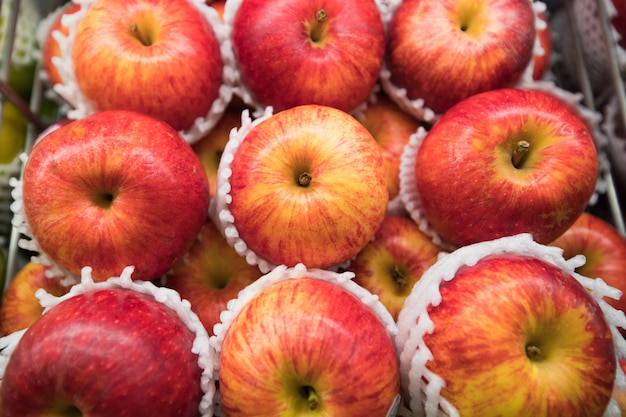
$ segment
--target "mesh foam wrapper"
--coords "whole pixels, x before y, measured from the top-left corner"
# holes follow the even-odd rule
[[[438,233],[431,225],[424,213],[420,198],[415,181],[415,163],[421,145],[428,132],[424,127],[419,127],[417,131],[411,136],[401,156],[400,173],[400,188],[399,195],[408,214],[418,225],[421,231],[431,238],[434,243],[447,250],[455,249],[449,243],[444,241]],[[519,88],[535,90],[549,94],[563,102],[579,114],[587,124],[593,136],[598,153],[599,163],[599,173],[594,192],[589,201],[591,207],[598,201],[599,195],[606,193],[608,187],[603,174],[610,170],[610,164],[605,151],[608,139],[598,126],[602,117],[600,113],[590,110],[581,103],[583,95],[579,93],[573,93],[559,87],[554,82],[547,80],[540,80],[521,84]]]
[[[440,394],[445,382],[440,376],[428,370],[427,363],[432,360],[433,354],[423,340],[423,336],[434,331],[434,325],[427,313],[429,306],[436,307],[442,301],[439,289],[442,282],[454,279],[457,270],[464,266],[472,266],[486,256],[511,253],[533,257],[549,263],[572,275],[577,281],[587,289],[600,307],[610,328],[614,343],[617,359],[626,358],[626,340],[621,335],[619,328],[626,329],[626,317],[622,311],[617,310],[604,301],[602,297],[618,298],[622,295],[621,291],[608,285],[600,278],[590,278],[579,275],[574,270],[586,262],[582,254],[566,260],[561,248],[541,245],[533,241],[529,233],[512,236],[465,246],[449,254],[441,254],[437,262],[425,272],[408,297],[397,321],[398,329],[396,340],[400,363],[402,390],[407,399],[413,416],[442,417],[459,416],[458,410]],[[619,364],[616,368],[615,385],[618,389],[626,389],[626,377]],[[613,395],[604,416],[620,416],[619,407]]]
[[[208,133],[219,121],[230,102],[232,98],[235,78],[235,70],[234,53],[230,42],[227,38],[226,28],[217,11],[202,0],[188,0],[200,13],[211,27],[219,45],[223,68],[222,73],[222,84],[219,89],[218,96],[205,116],[197,118],[192,126],[179,132],[186,141],[191,144],[195,143]],[[72,14],[63,16],[62,25],[68,29],[67,37],[59,31],[52,32],[60,47],[60,56],[52,58],[53,65],[55,65],[63,82],[53,86],[54,91],[68,103],[72,108],[67,111],[67,118],[72,119],[79,119],[98,111],[88,98],[84,96],[80,89],[74,74],[72,59],[72,51],[78,25],[86,13],[88,9],[96,0],[74,0],[74,3],[80,4],[81,9]]]
[[[258,100],[246,85],[241,76],[241,70],[234,53],[233,38],[233,26],[236,14],[243,0],[228,0],[225,4],[223,16],[223,20],[225,28],[225,36],[233,53],[233,58],[234,62],[233,69],[233,94],[238,97],[248,106],[253,110],[253,117],[261,117],[264,113],[267,106]],[[389,0],[374,0],[375,3],[380,13],[386,33],[386,24],[390,17],[390,4]],[[367,99],[354,109],[349,113],[360,113],[367,105]],[[379,88],[377,82],[370,93],[369,97],[375,96]]]
[[[94,282],[91,276],[91,267],[84,267],[81,272],[81,281],[70,288],[69,292],[62,296],[58,297],[48,293],[43,289],[39,289],[35,294],[44,310],[43,315],[52,308],[67,299],[77,295],[103,289],[120,288],[151,296],[157,301],[174,311],[187,328],[196,335],[192,347],[192,352],[198,356],[198,366],[202,369],[201,382],[203,396],[199,404],[199,412],[202,417],[212,417],[214,410],[214,397],[216,389],[214,373],[216,354],[210,343],[208,334],[198,317],[192,310],[189,301],[182,299],[175,290],[164,287],[158,287],[147,281],[132,280],[131,276],[134,268],[128,265],[122,272],[119,277],[112,277],[102,282]],[[0,377],[3,375],[11,355],[27,328],[4,337],[0,339],[0,369]]]
[[[10,179],[19,176],[21,164],[19,154],[11,162],[4,164],[0,164],[0,235],[7,233],[10,226],[11,220],[13,215],[10,206],[12,202]]]
[[[277,266],[268,273],[262,276],[239,292],[238,297],[229,301],[226,310],[222,311],[219,322],[213,328],[214,335],[210,337],[210,343],[218,358],[214,361],[218,381],[219,379],[219,356],[221,352],[224,339],[232,322],[246,304],[256,297],[260,292],[276,283],[292,279],[297,279],[305,277],[318,279],[332,283],[341,287],[355,296],[379,318],[393,340],[395,340],[397,329],[396,323],[389,312],[380,301],[378,297],[353,281],[354,272],[344,272],[340,273],[328,270],[312,268],[308,270],[302,263],[291,268],[284,265]],[[216,415],[221,416],[219,408],[219,399],[216,406]]]
[[[393,101],[395,101],[403,110],[424,122],[433,123],[442,116],[426,106],[423,98],[408,98],[406,88],[396,86],[391,80],[391,72],[384,62],[380,77],[380,81],[383,89]],[[540,15],[546,11],[547,7],[542,1],[533,1],[529,0],[535,13],[535,28],[537,32],[546,27],[546,22],[541,19]],[[531,58],[526,68],[522,73],[516,85],[528,83],[533,80],[534,59]],[[543,56],[546,52],[542,47],[538,36],[536,35],[533,52],[533,56]],[[393,15],[402,2],[401,0],[389,0],[387,13]]]

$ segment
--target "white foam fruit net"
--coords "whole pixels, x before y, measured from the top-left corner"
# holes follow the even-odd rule
[[[380,74],[380,82],[384,90],[393,101],[397,103],[399,107],[419,120],[429,123],[434,123],[442,116],[426,106],[423,98],[410,98],[408,97],[406,88],[400,87],[394,84],[391,80],[391,72],[385,63]],[[535,13],[535,29],[538,32],[546,27],[546,22],[541,19],[540,15],[547,10],[546,4],[541,1],[531,1],[533,9]],[[532,82],[532,77],[534,66],[534,59],[530,59],[529,63],[517,82],[516,86]],[[385,16],[387,26],[389,21],[399,6],[402,2],[401,0],[388,0],[383,16]],[[533,52],[533,56],[543,56],[546,52],[542,46],[538,37],[536,35]]]
[[[397,325],[390,313],[380,301],[378,297],[353,281],[354,272],[336,272],[328,270],[312,268],[308,269],[305,265],[299,264],[293,267],[281,265],[275,267],[268,273],[264,275],[240,291],[237,298],[230,300],[227,305],[227,309],[220,314],[220,322],[215,325],[213,329],[214,335],[210,337],[211,347],[215,350],[217,358],[214,362],[217,373],[217,379],[219,379],[219,356],[221,352],[224,339],[231,324],[243,307],[265,289],[276,283],[291,279],[308,278],[318,279],[332,283],[339,286],[354,295],[380,319],[393,341],[397,333]],[[216,415],[221,416],[219,401],[217,399],[216,410]]]
[[[215,369],[216,353],[210,343],[208,334],[197,315],[191,309],[191,304],[180,296],[175,290],[164,287],[159,287],[147,281],[133,280],[131,277],[134,267],[128,266],[122,272],[119,277],[113,277],[101,282],[94,282],[91,276],[91,267],[84,267],[81,272],[81,281],[70,288],[69,292],[59,297],[49,294],[43,289],[39,289],[35,294],[44,310],[43,315],[52,308],[67,299],[85,293],[102,289],[121,288],[133,291],[153,297],[156,301],[163,304],[177,314],[181,321],[191,331],[196,335],[191,350],[198,358],[198,365],[202,371],[200,384],[203,396],[199,404],[199,412],[202,417],[212,417],[214,413],[214,398],[216,389],[215,380]],[[22,336],[29,329],[25,329],[0,338],[0,384],[11,355]]]
[[[621,291],[608,285],[600,278],[588,278],[576,273],[575,269],[585,263],[584,255],[579,255],[567,260],[563,257],[563,250],[557,247],[547,246],[536,243],[528,233],[465,246],[450,253],[442,253],[436,263],[425,272],[405,301],[405,305],[397,320],[398,332],[396,338],[397,350],[399,354],[402,390],[408,401],[412,417],[448,417],[459,416],[458,410],[440,394],[445,382],[440,376],[428,370],[428,362],[433,359],[433,354],[423,340],[423,336],[436,330],[427,312],[430,306],[436,307],[441,301],[440,285],[445,281],[453,280],[458,269],[464,266],[472,266],[487,255],[516,254],[533,257],[551,264],[570,274],[588,290],[600,307],[611,330],[618,359],[626,357],[626,340],[622,337],[619,329],[626,329],[626,317],[623,312],[612,307],[602,298],[607,297],[617,299],[622,295]],[[626,378],[619,364],[616,368],[615,385],[620,390],[626,389]],[[605,417],[621,415],[617,402],[613,396],[604,415]]]
[[[226,29],[217,11],[202,0],[188,0],[199,11],[212,29],[220,46],[223,67],[222,72],[222,83],[220,87],[218,96],[205,116],[197,118],[192,126],[179,132],[188,143],[195,143],[207,134],[219,121],[230,102],[233,94],[233,86],[236,78],[234,55],[231,44],[227,37]],[[93,113],[98,110],[81,91],[74,74],[72,59],[72,51],[78,25],[86,13],[88,9],[96,0],[73,0],[81,6],[79,11],[62,17],[62,24],[68,31],[67,36],[57,30],[52,35],[59,45],[61,55],[52,58],[52,63],[57,69],[63,82],[53,86],[54,91],[72,107],[67,112],[68,119],[79,119]]]

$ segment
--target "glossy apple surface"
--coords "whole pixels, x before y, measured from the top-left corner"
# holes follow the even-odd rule
[[[611,399],[616,368],[616,358],[612,336],[603,312],[588,290],[568,272],[542,259],[515,253],[506,253],[485,256],[472,265],[463,265],[454,272],[452,278],[443,280],[439,285],[440,301],[427,309],[434,331],[423,334],[423,342],[432,355],[425,365],[427,370],[443,378],[440,395],[464,416],[494,416],[509,415],[534,417],[564,415],[601,416]],[[418,283],[413,290],[420,290]]]
[[[601,218],[589,213],[585,212],[576,220],[570,228],[550,244],[562,248],[564,257],[569,258],[581,254],[585,256],[586,260],[585,264],[577,268],[577,272],[584,276],[592,278],[600,277],[608,284],[626,293],[626,238],[620,234],[614,226]],[[626,298],[622,295],[619,301],[607,297],[605,301],[616,309],[626,312]]]
[[[535,14],[530,0],[489,1],[442,0],[405,0],[395,9],[388,26],[388,42],[386,63],[391,75],[391,82],[398,87],[406,89],[407,97],[412,100],[423,99],[425,106],[440,114],[459,101],[480,92],[512,85],[518,80],[531,61],[536,34],[535,29]]]
[[[476,95],[459,103],[445,113],[426,135],[419,148],[415,163],[415,183],[426,218],[443,240],[457,247],[472,243],[520,233],[531,233],[539,243],[549,243],[568,229],[585,209],[595,189],[598,172],[598,157],[592,135],[585,120],[565,103],[550,94],[532,90],[512,89],[499,89]]]
[[[93,266],[93,279],[100,280],[117,275],[126,265],[136,266],[134,278],[150,281],[165,273],[191,246],[207,217],[209,196],[206,174],[197,156],[179,134],[164,122],[138,113],[118,110],[97,113],[65,125],[43,137],[32,149],[27,161],[23,178],[23,205],[25,217],[40,248],[55,263],[77,275],[84,266]]]
[[[220,321],[220,313],[226,309],[228,301],[237,298],[239,292],[262,275],[258,267],[249,264],[230,246],[212,221],[208,220],[203,227],[197,239],[188,252],[166,275],[165,286],[176,290],[183,299],[187,299],[191,304],[192,309],[198,316],[210,336],[213,334],[213,326]]]
[[[34,415],[79,416],[97,415],[102,417],[151,415],[196,417],[201,396],[201,369],[198,365],[198,355],[191,352],[195,335],[172,310],[148,295],[126,289],[117,288],[96,290],[74,296],[60,303],[41,316],[26,332],[13,352],[7,365],[0,390],[1,414],[6,417]]]
[[[537,37],[541,47],[543,50],[543,54],[534,56],[534,64],[532,78],[535,80],[541,80],[546,74],[550,68],[553,52],[553,48],[552,29],[550,20],[547,17],[545,13],[539,13],[538,18],[545,26],[541,29],[537,31]]]
[[[178,131],[190,128],[198,117],[205,117],[211,108],[212,103],[219,97],[223,66],[219,43],[210,24],[192,3],[186,0],[142,0],[129,2],[124,0],[100,0],[93,3],[78,24],[72,52],[72,59],[75,76],[81,91],[94,105],[97,110],[125,109],[139,111],[165,121]]]
[[[379,94],[376,99],[376,102],[369,104],[363,113],[363,117],[359,119],[372,135],[379,145],[381,149],[386,173],[386,177],[390,200],[397,198],[399,191],[399,182],[400,162],[401,156],[405,146],[408,142],[411,135],[415,133],[420,125],[418,120],[404,111],[396,104],[385,95]]]
[[[43,308],[39,301],[35,296],[35,292],[40,288],[56,296],[61,296],[69,291],[69,287],[62,284],[62,277],[47,278],[45,272],[49,267],[31,262],[27,262],[11,280],[3,294],[0,303],[0,333],[6,335],[28,327],[43,314]]]
[[[306,105],[285,110],[275,114],[253,127],[239,145],[230,165],[230,202],[228,206],[240,237],[251,250],[271,263],[292,266],[302,263],[311,268],[317,267],[324,268],[344,262],[364,247],[383,221],[388,204],[388,194],[381,151],[373,137],[355,118],[340,110],[328,106]]]
[[[435,263],[438,255],[443,249],[434,244],[431,238],[422,232],[414,221],[407,216],[388,213],[372,240],[351,261],[347,269],[355,274],[354,281],[376,295],[392,315],[396,320],[406,300],[414,285],[421,277],[425,270]]]
[[[347,112],[351,111],[367,99],[378,79],[385,52],[385,31],[381,15],[376,3],[372,0],[326,0],[317,2],[294,0],[242,0],[234,12],[231,36],[241,78],[246,89],[263,106],[273,106],[275,111],[306,104],[318,104],[332,106]],[[229,4],[226,4],[225,17],[229,16]]]
[[[219,362],[219,381],[222,404],[226,416],[275,415],[371,416],[384,417],[399,390],[399,378],[396,355],[392,340],[381,320],[357,297],[338,285],[305,275],[301,277],[276,283],[260,292],[245,304],[230,324],[223,341]]]

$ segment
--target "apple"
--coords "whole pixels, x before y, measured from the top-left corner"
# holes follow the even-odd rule
[[[399,200],[399,176],[401,155],[411,136],[421,125],[420,121],[400,108],[396,103],[391,100],[384,94],[377,94],[373,102],[368,104],[361,115],[356,115],[357,119],[367,128],[381,148],[385,170],[390,203],[390,209],[403,209]]]
[[[218,372],[220,403],[225,416],[277,415],[371,416],[386,417],[399,392],[399,375],[393,338],[395,323],[376,297],[351,281],[352,274],[345,275],[323,270],[307,269],[301,264],[293,268],[279,266],[244,290],[229,306],[229,311],[223,314],[224,319],[215,329],[216,335],[210,339],[218,354]]]
[[[382,85],[391,97],[416,116],[430,122],[459,101],[484,91],[511,86],[520,80],[528,67],[532,65],[535,48],[537,19],[533,2],[529,0],[486,1],[436,0],[405,0],[392,3],[392,15],[387,26],[388,34],[387,51],[384,70],[381,74]]]
[[[183,0],[137,0],[130,2],[122,0],[92,0],[81,4],[81,11],[65,17],[64,23],[69,29],[68,37],[58,36],[57,40],[61,48],[61,57],[53,61],[63,78],[63,84],[55,85],[55,91],[74,107],[68,114],[70,118],[76,119],[97,111],[121,109],[141,112],[164,121],[180,132],[188,142],[192,142],[212,128],[229,102],[232,92],[229,74],[233,69],[232,49],[221,47],[224,34],[223,25],[215,9],[197,1]]]
[[[578,273],[585,276],[602,278],[609,286],[617,288],[626,294],[626,238],[618,232],[616,228],[605,220],[591,213],[584,212],[563,234],[549,244],[560,248],[564,250],[564,255],[567,259],[580,254],[585,255],[586,263],[577,269]],[[619,300],[607,299],[607,303],[619,310],[626,312],[626,299],[623,295]]]
[[[617,330],[626,326],[626,318],[602,300],[605,295],[615,296],[619,291],[593,279],[584,277],[574,272],[581,259],[564,260],[561,249],[536,243],[528,233],[465,246],[439,259],[414,286],[398,319],[397,345],[404,392],[410,400],[410,410],[425,416],[451,415],[474,416],[590,416],[613,415],[613,410],[604,415],[609,406],[613,407],[612,392],[617,376],[616,361],[626,354],[626,343]]]
[[[622,0],[610,0],[610,3],[613,7],[614,12],[610,18],[611,23],[613,27],[616,31],[619,37],[616,39],[620,48],[626,49],[626,3]]]
[[[234,0],[225,2],[224,18],[234,50],[239,78],[239,89],[235,91],[247,103],[260,110],[270,105],[276,111],[307,104],[317,104],[331,106],[350,113],[364,103],[376,85],[385,55],[385,29],[378,3],[373,0],[326,0],[317,2],[297,0]]]
[[[45,273],[51,267],[33,262],[27,262],[9,282],[0,300],[0,334],[6,335],[28,327],[42,315],[43,309],[34,293],[41,288],[56,296],[61,296],[69,291],[70,286],[64,284],[62,275],[49,278]]]
[[[203,168],[197,156],[176,130],[162,121],[140,113],[120,109],[95,113],[59,127],[43,137],[33,146],[25,164],[22,181],[13,182],[20,204],[15,205],[14,224],[32,240],[21,240],[22,248],[38,252],[61,270],[77,275],[84,266],[93,266],[93,275],[97,280],[106,279],[128,265],[136,266],[134,278],[150,281],[167,272],[188,249],[196,238],[208,214],[209,197],[208,182]]]
[[[329,268],[345,262],[361,250],[372,237],[384,219],[388,203],[388,193],[380,148],[366,128],[351,115],[333,107],[312,104],[294,107],[274,114],[270,112],[252,122],[246,110],[242,116],[242,127],[231,134],[218,168],[217,193],[211,208],[211,213],[219,228],[232,246],[251,263],[257,264],[264,274],[275,265],[293,266],[300,263],[312,268]]]
[[[198,315],[208,334],[212,336],[214,325],[220,321],[220,315],[227,307],[227,303],[232,299],[237,298],[239,292],[262,275],[257,267],[249,264],[230,246],[217,228],[214,222],[208,219],[205,223],[197,239],[184,257],[180,259],[166,275],[163,285],[178,292],[182,298],[190,301],[192,310]]]
[[[399,214],[387,214],[372,240],[352,259],[346,269],[355,274],[354,281],[379,297],[381,302],[396,320],[403,307],[406,298],[415,284],[426,270],[437,261],[438,255],[444,250],[433,243],[432,239],[420,230],[418,225],[408,216]]]
[[[227,142],[230,136],[230,131],[234,128],[239,128],[241,124],[241,113],[232,109],[227,109],[220,120],[213,128],[197,141],[192,144],[192,148],[199,158],[206,172],[209,184],[209,189],[211,198],[215,197],[215,192],[217,188],[217,174],[220,160]]]
[[[626,388],[614,386],[614,396],[615,398],[622,416],[626,414]],[[626,372],[626,359],[619,359],[618,364],[622,372]]]
[[[62,20],[64,16],[73,14],[81,10],[81,4],[70,2],[62,5],[46,18],[46,25],[45,33],[41,35],[43,39],[41,50],[41,64],[45,78],[49,85],[62,84],[63,80],[57,68],[53,62],[53,57],[60,57],[61,53],[61,48],[57,40],[58,36],[69,36],[69,27],[63,25]],[[59,33],[54,32],[59,31]]]
[[[576,109],[556,95],[544,91],[514,88],[506,88],[480,93],[462,101],[447,111],[428,132],[423,130],[412,138],[412,146],[405,150],[401,183],[403,200],[412,217],[440,241],[453,247],[520,233],[531,233],[539,243],[551,242],[568,229],[585,209],[594,193],[598,176],[598,156],[591,131],[585,117]]]
[[[175,291],[130,279],[132,268],[126,268],[120,276],[96,284],[86,275],[88,268],[71,292],[60,298],[38,293],[45,311],[22,335],[14,348],[6,365],[0,389],[0,410],[4,417],[35,415],[76,416],[99,416],[106,417],[151,415],[184,417],[213,416],[213,370],[215,354],[210,348],[208,336],[187,303],[183,302]]]

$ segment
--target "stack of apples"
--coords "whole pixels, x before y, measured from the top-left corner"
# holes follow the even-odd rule
[[[12,223],[21,236],[19,246],[32,256],[3,292],[0,312],[0,412],[5,417],[32,415],[292,416],[613,416],[625,407],[626,307],[620,297],[626,288],[626,240],[613,225],[589,213],[598,183],[604,149],[596,137],[595,116],[543,75],[550,69],[551,35],[545,4],[529,0],[322,0],[83,0],[65,4],[49,17],[42,46],[42,81],[68,109],[63,122],[42,133],[24,156],[23,175],[12,179]]]

